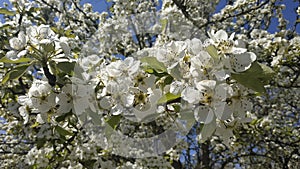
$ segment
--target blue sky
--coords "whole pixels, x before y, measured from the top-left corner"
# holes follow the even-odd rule
[[[297,7],[298,7],[298,3],[293,1],[294,0],[281,0],[283,1],[279,4],[285,4],[286,6],[285,10],[282,11],[285,19],[293,21],[288,24],[288,28],[290,28],[294,25],[293,20],[296,20],[296,13],[294,12]],[[277,23],[278,24],[277,20],[273,19],[272,22],[272,23],[268,31],[272,33],[276,32],[278,31],[276,27]],[[218,11],[223,8],[226,4],[226,0],[221,0],[218,6],[217,7],[217,11]],[[299,33],[300,33],[300,26],[298,26],[296,31]]]
[[[286,8],[283,12],[285,18],[292,21],[295,20],[296,16],[296,13],[294,12],[297,7],[298,3],[293,1],[294,0],[282,0],[282,2],[281,3],[286,5]],[[82,4],[87,3],[91,3],[93,6],[94,10],[101,12],[101,11],[106,10],[109,4],[108,4],[103,0],[82,0],[81,3]],[[277,22],[276,20],[272,20],[273,23],[268,31],[272,33],[278,31],[276,27]],[[224,7],[226,3],[226,0],[221,0],[220,4],[217,7],[217,11]],[[0,6],[3,7],[3,2],[9,2],[9,0],[0,0]],[[292,27],[294,23],[292,22],[291,21],[288,25],[288,29]],[[296,31],[299,33],[300,33],[300,26],[298,26]],[[0,20],[2,20],[2,15],[0,15]]]

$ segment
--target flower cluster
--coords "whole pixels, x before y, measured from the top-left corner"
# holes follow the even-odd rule
[[[14,6],[12,10],[1,8],[0,13],[5,15],[5,23],[0,23],[0,36],[3,40],[0,44],[0,74],[1,84],[0,116],[0,136],[5,135],[0,144],[0,154],[12,154],[1,166],[8,168],[9,161],[15,157],[20,159],[20,168],[124,168],[171,168],[184,160],[183,153],[189,160],[201,157],[183,150],[199,149],[201,144],[211,143],[208,148],[216,152],[212,157],[216,159],[237,158],[236,153],[230,157],[224,152],[230,149],[239,150],[242,146],[236,146],[240,140],[248,140],[243,134],[254,133],[253,137],[262,137],[254,128],[267,130],[269,140],[273,134],[282,135],[293,138],[285,138],[274,142],[275,147],[281,143],[286,144],[290,139],[291,145],[288,154],[295,153],[291,147],[297,147],[298,132],[292,127],[286,132],[278,126],[278,111],[287,117],[286,124],[281,125],[290,127],[298,125],[296,113],[299,107],[298,102],[290,99],[299,87],[299,47],[300,41],[295,31],[282,30],[273,34],[266,31],[273,18],[278,18],[279,28],[283,29],[288,24],[281,13],[284,6],[274,0],[261,2],[240,0],[229,1],[225,8],[219,11],[214,11],[219,1],[212,2],[205,0],[200,2],[169,0],[161,1],[127,0],[115,0],[107,4],[111,8],[106,12],[93,12],[92,5],[87,3],[82,5],[78,0],[47,0],[37,1],[23,0],[19,1],[11,0]],[[275,72],[269,66],[275,67],[277,75],[270,85],[266,86]],[[251,117],[258,118],[267,112],[272,113],[267,117],[250,121]],[[288,96],[283,95],[281,87],[295,89],[284,91]],[[263,102],[269,98],[260,95],[269,95],[273,103]],[[281,158],[297,160],[298,156]],[[258,107],[253,107],[253,103],[258,100]],[[272,143],[265,146],[272,150]],[[219,31],[205,32],[214,29]],[[230,35],[226,32],[235,32]]]

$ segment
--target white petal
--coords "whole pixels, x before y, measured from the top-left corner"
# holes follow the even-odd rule
[[[207,106],[199,106],[195,109],[194,113],[195,119],[199,122],[201,122],[205,124],[211,123],[211,122],[214,118],[214,112]]]
[[[104,109],[110,109],[111,107],[111,101],[109,96],[107,96],[103,98],[100,100],[100,106]]]
[[[215,132],[216,128],[216,120],[212,120],[212,122],[208,124],[205,124],[202,129],[200,134],[197,138],[200,142],[204,142],[205,141],[210,137],[211,137],[214,132]]]
[[[248,54],[250,54],[251,61],[254,62],[255,61],[257,57],[255,53],[251,52],[248,52]]]
[[[216,130],[216,134],[223,136],[223,138],[228,138],[228,139],[234,136],[233,135],[232,129],[227,128],[223,123],[219,123],[217,128]]]
[[[20,50],[23,46],[22,42],[17,38],[15,37],[9,40],[9,42],[10,46],[14,49],[16,50]]]
[[[215,106],[215,113],[218,119],[222,120],[226,120],[230,118],[232,114],[232,110],[229,107],[225,102],[219,102],[213,106]]]
[[[22,42],[22,46],[25,47],[26,43],[26,36],[24,32],[22,30],[18,35],[18,39]]]
[[[175,94],[181,93],[182,89],[183,91],[184,83],[179,81],[175,81],[171,83],[170,88],[170,93]]]
[[[230,60],[232,69],[236,72],[242,72],[250,68],[252,62],[256,59],[256,55],[254,53],[250,52],[245,52],[247,53],[240,54],[236,54],[231,56]]]
[[[130,94],[126,94],[121,96],[121,100],[123,104],[125,107],[129,107],[132,106],[133,102],[134,104],[134,95]]]
[[[61,48],[65,54],[65,55],[69,55],[71,52],[71,50],[67,42],[61,41],[59,44]]]
[[[220,41],[221,40],[227,40],[228,39],[228,35],[227,35],[226,31],[222,30],[220,30],[216,32],[214,36],[214,37]]]
[[[227,96],[227,91],[229,87],[227,84],[223,83],[221,84],[219,84],[215,89],[215,90],[214,94],[213,99],[219,101],[225,101],[225,100]]]
[[[41,124],[44,124],[45,122],[41,114],[38,114],[36,118],[36,121]]]
[[[222,119],[223,114],[225,107],[226,103],[224,102],[219,102],[221,101],[217,102],[214,102],[213,106],[214,110],[214,112],[216,116],[218,119]]]
[[[17,54],[17,57],[19,58],[27,54],[27,50],[23,50],[21,51]]]
[[[229,77],[231,76],[228,74],[229,73],[224,70],[221,70],[219,71],[214,72],[214,74],[217,80],[220,81],[224,81]]]
[[[28,96],[24,95],[22,96],[18,96],[18,103],[21,105],[26,105],[30,99],[29,98]]]
[[[243,48],[241,48],[233,47],[232,49],[232,53],[235,54],[241,54],[247,52],[247,49]]]
[[[200,98],[200,93],[199,91],[194,89],[190,87],[188,87],[182,91],[181,95],[184,100],[192,104],[199,102]]]
[[[129,66],[129,71],[128,69],[129,75],[132,75],[138,71],[140,67],[140,61],[135,61],[134,64],[130,65]]]
[[[72,108],[72,104],[71,103],[67,103],[65,104],[60,104],[58,109],[57,110],[58,113],[68,113]]]
[[[199,52],[203,50],[202,45],[202,44],[201,40],[195,38],[191,40],[189,44],[189,47],[191,51],[194,55],[198,54]]]
[[[73,101],[75,114],[80,115],[86,110],[89,104],[88,99],[87,101],[84,97],[82,100],[82,98],[80,99],[76,99]]]
[[[212,80],[203,80],[199,82],[196,84],[197,89],[201,91],[206,92],[206,90],[214,89],[216,85],[216,81]]]
[[[6,57],[11,60],[16,60],[20,58],[16,55],[19,54],[17,52],[12,50],[13,51],[10,51],[6,53]]]
[[[230,35],[229,40],[233,40],[235,35],[235,32],[234,32]]]
[[[118,66],[118,65],[111,63],[113,64],[108,65],[106,68],[106,70],[109,76],[113,77],[117,77],[121,76],[122,72],[122,71],[117,68],[116,66]]]
[[[117,115],[121,114],[124,110],[122,109],[124,109],[120,104],[116,104],[116,105],[112,107],[111,112],[112,115]]]

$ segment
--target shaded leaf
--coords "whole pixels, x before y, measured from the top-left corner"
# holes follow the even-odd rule
[[[241,73],[232,74],[232,78],[236,80],[241,84],[257,92],[264,94],[266,93],[266,91],[264,87],[264,85],[267,85],[269,80],[271,80],[274,74],[274,71],[269,67],[265,65],[255,62],[254,62],[249,69]]]
[[[47,141],[46,138],[38,138],[36,142],[37,148],[39,149],[43,147]]]
[[[59,126],[55,126],[55,129],[61,136],[65,137],[67,135],[72,135],[73,133]]]
[[[55,118],[55,121],[58,122],[64,121],[68,116],[72,115],[72,113],[70,112],[66,113],[65,113]]]
[[[56,64],[57,68],[62,71],[69,74],[73,72],[74,71],[75,63],[76,62],[60,62]]]

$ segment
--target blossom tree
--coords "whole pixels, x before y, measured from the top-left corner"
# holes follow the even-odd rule
[[[216,10],[217,6],[226,1],[152,0],[119,0],[105,1],[107,9],[100,12],[95,11],[90,3],[82,3],[78,0],[42,0],[38,1],[26,0],[11,0],[12,8],[5,5],[0,9],[4,21],[0,25],[0,60],[1,98],[0,102],[1,128],[0,152],[1,168],[169,168],[299,168],[300,152],[298,148],[300,144],[299,87],[299,51],[300,41],[298,27],[300,11],[299,2],[295,9],[294,25],[290,28],[282,12],[285,6],[280,0],[227,0],[225,6],[220,10]],[[278,20],[278,29],[273,34],[267,31],[274,22],[274,18]]]

